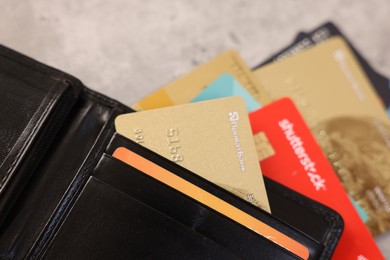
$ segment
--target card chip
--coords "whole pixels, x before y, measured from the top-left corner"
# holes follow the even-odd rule
[[[259,132],[254,135],[254,139],[257,153],[259,160],[260,161],[264,160],[274,155],[275,155],[275,151],[273,148],[264,132]]]

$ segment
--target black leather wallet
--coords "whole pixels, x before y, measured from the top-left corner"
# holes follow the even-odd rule
[[[269,179],[264,178],[273,215],[259,209],[191,172],[115,133],[113,121],[117,115],[134,111],[120,103],[85,87],[76,78],[26,57],[7,48],[0,46],[0,232],[0,259],[127,259],[131,258],[168,259],[176,258],[183,259],[300,259],[282,247],[183,194],[146,176],[137,170],[110,156],[116,147],[126,147],[186,180],[194,184],[287,235],[307,247],[310,253],[309,259],[327,259],[331,257],[343,230],[343,221],[336,212]]]

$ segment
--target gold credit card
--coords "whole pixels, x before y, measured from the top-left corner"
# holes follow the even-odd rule
[[[138,102],[132,106],[135,110],[145,110],[158,108],[181,104],[185,104],[190,102],[194,98],[211,83],[224,73],[228,73],[247,89],[248,91],[254,98],[268,101],[266,97],[263,94],[262,89],[257,87],[258,84],[256,79],[253,74],[237,53],[233,51],[227,51],[207,63],[202,65],[186,75],[185,75],[160,89]]]
[[[121,115],[116,118],[115,122],[116,132],[150,149],[209,180],[270,213],[270,209],[262,175],[256,152],[245,104],[241,97],[225,98],[139,112]]]
[[[323,43],[290,58],[257,69],[254,73],[263,89],[267,94],[269,99],[274,100],[287,95],[293,99],[334,168],[347,191],[368,214],[369,218],[366,224],[373,235],[378,234],[390,229],[390,124],[386,113],[373,88],[353,54],[343,39],[335,37]],[[264,104],[267,100],[258,100]]]

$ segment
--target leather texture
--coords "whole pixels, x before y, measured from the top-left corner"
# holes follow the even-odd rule
[[[51,242],[43,257],[47,259],[143,259],[166,259],[170,258],[185,259],[239,259],[225,248],[176,221],[168,217],[139,201],[92,177],[87,183],[76,203],[62,227]]]
[[[178,258],[227,259],[242,258],[265,259],[297,259],[291,253],[178,193],[163,187],[154,181],[143,177],[136,171],[109,156],[114,148],[119,145],[131,147],[147,158],[216,195],[254,216],[287,233],[310,248],[311,259],[327,259],[331,257],[343,228],[342,218],[334,211],[270,180],[266,180],[273,216],[257,208],[154,153],[116,134],[113,122],[117,115],[133,111],[129,108],[87,88],[75,78],[17,53],[0,45],[0,86],[1,90],[0,125],[0,181],[0,259],[77,259],[92,258],[96,259],[127,258]],[[137,183],[147,187],[138,193],[134,192]],[[199,223],[198,212],[206,212]],[[162,196],[152,196],[154,190]]]

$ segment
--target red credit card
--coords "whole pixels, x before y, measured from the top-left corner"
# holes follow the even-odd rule
[[[294,190],[339,212],[344,221],[344,230],[332,259],[384,259],[374,240],[357,212],[333,169],[291,99],[283,98],[249,114],[249,116],[259,155],[261,168],[264,175]]]

